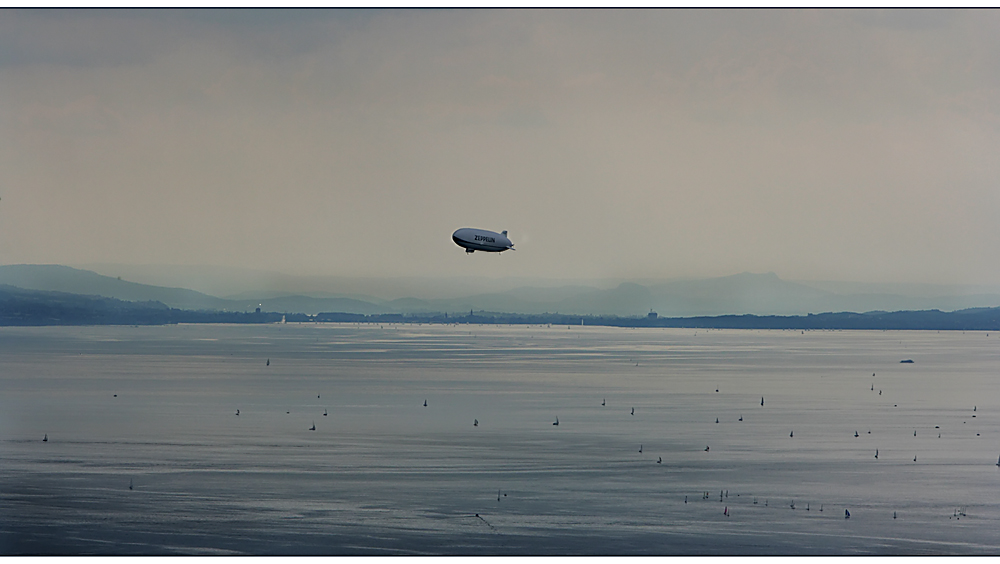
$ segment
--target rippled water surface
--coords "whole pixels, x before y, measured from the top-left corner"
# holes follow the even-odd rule
[[[290,325],[0,328],[0,554],[661,554],[997,554],[1000,542],[1000,333],[731,331],[544,326]]]

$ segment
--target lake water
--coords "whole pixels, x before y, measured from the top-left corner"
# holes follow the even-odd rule
[[[259,326],[60,327],[0,329],[0,554],[998,554],[1000,546],[1000,332],[721,331],[550,326],[286,325]]]

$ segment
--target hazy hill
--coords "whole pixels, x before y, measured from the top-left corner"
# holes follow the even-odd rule
[[[254,311],[258,305],[264,311],[304,313],[313,314],[323,311],[337,311],[368,314],[396,311],[389,308],[361,300],[346,298],[319,298],[307,296],[270,295],[267,299],[249,296],[238,299],[224,299],[187,289],[141,284],[98,274],[90,271],[58,265],[0,265],[0,284],[24,289],[103,297],[133,302],[159,302],[171,308],[190,310]]]
[[[311,315],[318,313],[331,311],[364,314],[390,313],[400,311],[391,307],[350,298],[319,298],[307,296],[280,296],[256,301],[251,303],[260,304],[262,311],[284,312],[305,313]]]
[[[584,315],[643,315],[653,310],[662,315],[673,316],[739,314],[784,315],[825,311],[814,309],[821,303],[828,303],[835,294],[796,283],[781,280],[776,275],[744,273],[722,278],[676,281],[647,286],[626,282],[610,289],[599,289],[582,286],[568,286],[556,288],[519,288],[506,292],[474,295],[460,298],[431,300],[396,300],[388,304],[404,311],[499,311],[523,313],[574,313]]]
[[[469,295],[473,293],[497,293],[527,286],[555,287],[579,284],[579,281],[505,277],[501,278],[469,276],[429,277],[370,277],[323,275],[290,275],[277,272],[247,268],[195,265],[132,265],[95,263],[72,265],[77,268],[112,277],[155,286],[186,288],[217,297],[236,300],[249,300],[296,295],[329,298],[351,298],[373,303],[381,303],[399,298],[440,299]],[[591,287],[609,287],[614,284],[602,282],[587,282]]]
[[[93,272],[59,265],[2,265],[0,269],[0,283],[25,289],[98,296],[128,301],[157,301],[175,308],[193,310],[236,310],[238,304],[187,289],[155,286],[140,284],[97,274]]]
[[[674,316],[740,314],[786,315],[826,311],[820,304],[828,304],[835,295],[834,293],[783,280],[773,273],[760,274],[742,273],[736,275],[711,279],[674,281],[650,287],[653,306],[661,315]]]
[[[552,286],[526,285],[510,288],[510,279],[486,285],[477,279],[448,279],[431,294],[424,293],[428,280],[414,282],[411,296],[387,301],[361,294],[339,293],[336,279],[330,279],[327,289],[300,293],[277,290],[257,290],[222,298],[187,289],[131,282],[85,270],[55,265],[0,265],[0,283],[27,289],[98,296],[136,302],[155,301],[170,307],[187,310],[253,311],[259,305],[263,311],[314,314],[321,312],[341,312],[359,314],[491,311],[527,314],[555,313],[629,316],[644,315],[652,309],[662,316],[676,317],[754,314],[759,315],[803,315],[808,313],[925,310],[955,311],[970,308],[1000,306],[1000,293],[988,293],[991,288],[954,289],[944,286],[922,285],[904,295],[887,292],[892,286],[839,283],[803,283],[783,280],[773,273],[760,274],[744,273],[719,278],[638,283],[625,282],[603,288],[579,284]],[[484,288],[505,288],[501,291],[471,292]]]
[[[277,323],[286,317],[279,313],[261,313],[227,312],[208,310],[195,311],[170,308],[162,303],[153,301],[128,301],[94,295],[87,295],[50,291],[30,290],[0,284],[0,326],[102,325],[156,325],[182,323]],[[291,321],[306,320],[305,316],[291,315]]]
[[[800,316],[776,316],[732,315],[695,317],[589,316],[562,314],[470,313],[451,315],[436,313],[421,315],[328,313],[312,318],[306,315],[260,312],[228,312],[207,310],[193,311],[170,308],[159,302],[135,302],[97,296],[24,289],[0,284],[0,326],[105,325],[156,325],[182,323],[268,323],[291,322],[442,323],[557,324],[575,325],[579,321],[591,325],[627,327],[667,327],[768,329],[977,330],[994,331],[1000,328],[1000,308],[977,308],[953,312],[919,311],[848,313],[828,313]]]
[[[810,313],[853,311],[862,312],[877,310],[890,311],[939,309],[947,312],[970,308],[1000,306],[1000,294],[909,296],[880,293],[840,294],[803,283],[783,280],[773,273],[760,274],[743,273],[726,277],[692,280],[681,280],[643,285],[625,282],[607,290],[577,285],[552,288],[523,287],[504,292],[478,294],[446,299],[399,299],[384,304],[389,308],[404,312],[449,312],[488,311],[532,314],[547,313],[573,313],[583,315],[643,315],[654,309],[659,315],[675,317],[752,314],[759,315],[802,315]]]

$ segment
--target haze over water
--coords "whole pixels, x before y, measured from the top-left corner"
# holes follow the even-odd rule
[[[1000,549],[1000,383],[997,379],[1000,333],[721,331],[587,327],[292,324],[265,326],[204,326],[0,328],[0,553],[147,554],[758,554],[954,553],[995,555]]]

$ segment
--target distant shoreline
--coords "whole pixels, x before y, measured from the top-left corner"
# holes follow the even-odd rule
[[[796,315],[731,315],[680,317],[660,317],[653,313],[640,317],[562,314],[558,313],[528,314],[476,311],[456,315],[445,313],[406,313],[361,314],[337,312],[310,314],[287,312],[242,312],[211,310],[191,310],[172,308],[158,301],[128,301],[91,295],[29,290],[5,286],[0,288],[0,326],[164,325],[186,323],[264,324],[285,322],[313,322],[455,324],[542,325],[687,328],[698,329],[861,330],[967,330],[1000,331],[1000,307],[967,309],[949,312],[937,310],[853,313],[849,312]]]
[[[302,321],[327,322],[461,324],[603,326],[631,328],[647,327],[658,328],[819,330],[1000,330],[1000,308],[978,308],[953,312],[942,312],[937,310],[917,311],[853,313],[849,312],[813,314],[802,316],[780,316],[736,315],[687,317],[645,317],[585,316],[565,314],[545,314],[529,315],[485,312],[473,313],[462,316],[449,316],[445,314],[391,314],[369,315],[338,313],[321,313]]]
[[[46,308],[42,311],[12,313],[5,303],[0,303],[0,326],[10,327],[143,325],[154,326],[185,324],[248,324],[315,323],[513,325],[596,326],[630,328],[747,329],[784,330],[893,330],[1000,331],[1000,308],[965,310],[956,312],[918,311],[855,313],[827,313],[803,316],[779,316],[733,315],[674,318],[665,317],[649,318],[606,316],[585,316],[565,314],[537,314],[531,315],[485,312],[457,316],[440,313],[418,314],[381,314],[321,313],[313,316],[299,313],[198,311],[142,307],[112,311],[87,311],[78,309]]]

